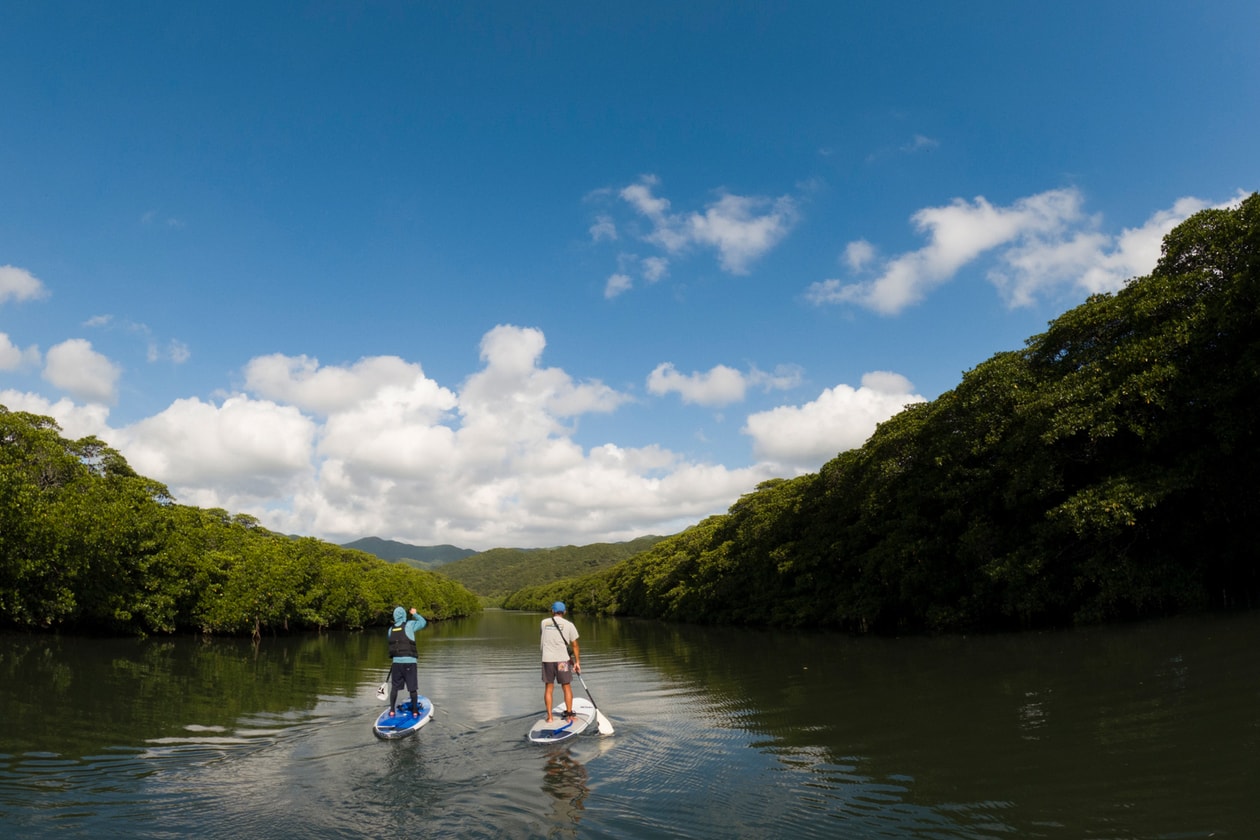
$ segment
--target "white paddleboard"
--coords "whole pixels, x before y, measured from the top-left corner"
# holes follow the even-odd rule
[[[577,716],[571,719],[564,719],[561,715],[566,710],[563,700],[552,709],[553,720],[540,719],[533,724],[528,734],[529,741],[536,743],[556,743],[578,735],[590,728],[595,720],[597,711],[593,704],[587,698],[573,697],[573,710]]]
[[[394,714],[392,716],[388,709],[383,710],[377,718],[373,726],[373,733],[379,738],[388,740],[402,738],[413,734],[430,721],[433,717],[434,709],[432,702],[423,695],[418,696],[419,715],[412,714],[410,698],[400,697]]]

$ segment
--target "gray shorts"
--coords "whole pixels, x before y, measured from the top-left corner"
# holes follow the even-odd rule
[[[544,684],[557,683],[561,685],[567,685],[571,684],[572,676],[572,669],[569,661],[562,661],[560,662],[543,662],[541,671],[542,675],[542,681]]]

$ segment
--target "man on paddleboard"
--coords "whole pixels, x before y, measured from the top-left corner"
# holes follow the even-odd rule
[[[410,609],[411,619],[407,620],[408,612],[398,605],[393,612],[394,625],[389,629],[389,653],[392,658],[390,677],[389,707],[391,716],[395,713],[397,696],[405,685],[410,695],[412,714],[418,716],[420,712],[418,701],[417,650],[415,639],[415,632],[425,627],[427,622],[414,607]]]
[[[576,626],[564,617],[566,609],[564,602],[553,602],[551,617],[542,621],[541,629],[542,677],[544,685],[544,698],[547,720],[552,721],[553,684],[558,683],[563,687],[566,711],[562,714],[566,719],[573,717],[573,697],[571,683],[573,673],[580,673],[580,654],[578,642],[579,635]],[[570,655],[569,646],[573,649]]]

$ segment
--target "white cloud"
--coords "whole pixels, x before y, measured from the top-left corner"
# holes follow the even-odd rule
[[[590,227],[589,232],[593,241],[597,242],[604,241],[615,241],[618,237],[615,221],[610,217],[606,215],[601,215],[596,218],[595,223]]]
[[[226,506],[227,499],[263,499],[286,493],[298,479],[311,475],[316,424],[294,407],[240,395],[227,398],[219,405],[192,398],[177,400],[162,412],[116,432],[120,449],[135,470],[181,490],[175,494],[183,502],[189,496],[210,501],[210,506]]]
[[[187,345],[177,340],[172,339],[165,346],[161,346],[155,341],[149,341],[146,355],[148,362],[156,362],[164,360],[168,360],[177,365],[186,362],[191,354]]]
[[[952,279],[961,269],[993,251],[995,265],[986,274],[1011,306],[1027,306],[1039,298],[1067,290],[1082,294],[1118,290],[1129,278],[1149,273],[1157,263],[1163,236],[1191,214],[1210,205],[1196,198],[1180,198],[1171,208],[1157,212],[1140,227],[1112,235],[1099,231],[1100,219],[1082,212],[1083,197],[1075,188],[1044,192],[1018,200],[1009,207],[995,207],[981,197],[969,203],[960,199],[944,207],[925,208],[913,215],[914,226],[930,240],[923,248],[894,257],[880,264],[873,280],[847,282],[833,278],[810,285],[805,295],[814,304],[852,303],[885,314],[895,314],[920,301],[935,287]],[[875,251],[864,239],[847,246],[844,259],[852,272],[859,273],[872,263]]]
[[[253,359],[245,366],[245,385],[248,390],[265,398],[294,405],[303,410],[325,415],[353,408],[389,389],[395,392],[406,392],[415,403],[427,406],[430,417],[438,417],[455,407],[455,395],[426,377],[420,365],[406,362],[395,356],[365,358],[348,367],[336,366],[320,368],[318,360],[304,355],[295,357],[274,354]]]
[[[803,372],[796,366],[779,366],[774,373],[767,373],[754,367],[746,374],[725,365],[718,365],[705,372],[679,373],[672,363],[661,363],[649,375],[647,381],[648,393],[661,396],[676,392],[684,403],[715,407],[719,407],[742,401],[749,387],[760,387],[767,391],[790,389],[800,384]]]
[[[910,403],[925,402],[925,397],[912,393],[913,385],[900,374],[878,371],[865,374],[858,389],[842,384],[826,390],[813,401],[800,406],[784,406],[750,415],[742,431],[753,438],[755,452],[760,458],[802,471],[815,470],[842,451],[861,446],[875,429],[876,425],[897,413]]]
[[[106,357],[92,349],[91,343],[83,339],[71,339],[51,347],[46,354],[43,376],[50,383],[74,397],[85,402],[112,403],[116,396],[116,386],[122,370]]]
[[[737,274],[747,273],[749,264],[770,250],[784,238],[796,219],[795,201],[785,196],[775,200],[724,195],[701,214],[692,214],[687,221],[693,241],[714,246],[720,254],[720,263],[727,271]],[[769,208],[768,212],[758,215],[761,208]]]
[[[1060,287],[1069,287],[1086,294],[1117,291],[1130,278],[1149,274],[1155,267],[1161,254],[1163,238],[1178,224],[1194,213],[1207,208],[1210,204],[1196,198],[1184,197],[1177,200],[1172,208],[1156,211],[1140,228],[1127,228],[1114,237],[1094,231],[1080,231],[1068,238],[1050,239],[1034,238],[1002,254],[999,265],[988,274],[1013,306],[1026,305]]]
[[[0,371],[16,371],[28,368],[38,367],[41,361],[41,356],[37,346],[33,345],[23,349],[13,344],[9,336],[5,333],[0,333]]]
[[[894,314],[919,301],[934,287],[948,280],[963,266],[998,246],[1025,238],[1056,233],[1081,217],[1079,192],[1069,189],[1047,192],[1025,198],[1006,208],[994,207],[981,196],[970,204],[960,199],[945,207],[924,208],[912,216],[916,229],[928,235],[929,243],[922,249],[896,257],[885,264],[881,274],[872,281],[848,284],[833,279],[812,285],[806,295],[814,303],[854,303],[884,314]]]
[[[874,246],[866,240],[858,240],[847,244],[845,251],[844,260],[851,270],[856,271],[862,270],[874,260],[876,253]]]
[[[610,276],[607,281],[605,287],[604,295],[606,299],[612,299],[631,289],[633,285],[632,279],[627,275],[623,273],[617,273]]]
[[[551,433],[560,430],[559,420],[590,412],[611,412],[630,398],[596,381],[576,383],[562,369],[538,367],[546,341],[540,329],[501,325],[492,329],[483,337],[480,354],[485,367],[467,379],[458,397],[464,430],[493,431],[493,437],[502,441],[529,439],[541,432]]]
[[[798,218],[797,202],[789,196],[774,198],[746,196],[724,193],[699,212],[674,213],[670,200],[653,194],[659,180],[654,176],[644,176],[639,182],[624,187],[617,195],[651,224],[650,230],[642,236],[643,241],[658,247],[667,255],[676,255],[696,246],[709,248],[716,252],[721,267],[731,274],[743,274],[749,271],[751,264],[771,250],[783,240]],[[643,264],[645,276],[651,283],[663,276],[667,263],[649,258]]]
[[[644,278],[650,283],[656,283],[668,273],[669,259],[662,257],[649,257],[642,260],[642,269]]]
[[[0,392],[0,404],[13,411],[19,411],[54,418],[63,431],[63,437],[73,440],[89,436],[97,436],[108,441],[114,434],[108,425],[109,407],[99,403],[79,405],[67,398],[51,401],[40,395],[8,389]]]
[[[47,296],[48,292],[42,282],[27,270],[10,265],[2,265],[0,269],[0,305],[12,300],[20,301],[40,299]]]
[[[751,369],[748,379],[749,384],[760,387],[765,391],[778,390],[788,390],[799,386],[803,379],[803,370],[797,365],[777,365],[773,373],[764,372],[755,368]]]
[[[744,400],[747,385],[743,374],[739,371],[724,365],[718,365],[706,372],[695,372],[685,375],[678,372],[672,363],[661,363],[650,373],[647,382],[648,392],[657,395],[678,393],[684,403],[712,406],[722,406]]]
[[[176,364],[182,364],[190,358],[191,352],[187,345],[183,342],[173,339],[168,344],[165,356]]]

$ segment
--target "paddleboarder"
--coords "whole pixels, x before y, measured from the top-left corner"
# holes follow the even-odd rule
[[[419,716],[417,662],[417,649],[415,639],[415,632],[426,627],[427,621],[414,607],[410,609],[410,620],[406,610],[399,605],[393,612],[394,625],[388,630],[389,653],[392,658],[390,677],[389,710],[391,716],[395,713],[397,696],[405,686],[410,696],[410,710],[414,716]]]
[[[566,710],[562,716],[567,719],[573,717],[573,696],[571,684],[573,673],[580,673],[580,654],[578,642],[579,635],[576,626],[565,618],[566,607],[563,602],[557,601],[552,604],[552,615],[541,623],[542,680],[544,684],[544,699],[547,721],[553,721],[552,708],[553,684],[562,685]]]

